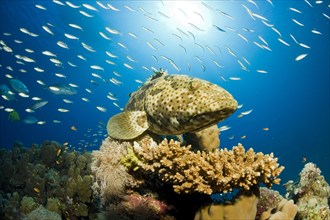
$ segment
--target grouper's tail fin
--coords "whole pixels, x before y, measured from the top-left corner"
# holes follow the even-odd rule
[[[108,134],[111,138],[123,140],[128,140],[133,139],[137,137],[147,130],[149,126],[148,127],[146,112],[142,111],[125,111],[116,115],[115,115],[109,119],[107,126],[107,130]]]

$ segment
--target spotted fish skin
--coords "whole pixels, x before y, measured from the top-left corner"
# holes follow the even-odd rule
[[[218,86],[207,81],[185,75],[168,75],[163,72],[157,72],[158,76],[148,81],[139,88],[136,92],[132,93],[124,111],[141,111],[146,113],[148,127],[148,131],[156,134],[165,135],[174,135],[198,131],[215,124],[229,117],[237,108],[237,102],[230,93]]]

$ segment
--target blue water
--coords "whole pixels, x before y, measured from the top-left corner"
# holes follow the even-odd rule
[[[330,168],[329,69],[329,7],[325,1],[319,4],[311,0],[312,7],[305,1],[273,1],[273,5],[266,1],[255,1],[256,5],[247,1],[192,1],[183,3],[176,1],[100,1],[107,9],[92,1],[75,1],[71,3],[80,7],[75,9],[63,0],[61,4],[51,1],[0,1],[0,39],[14,52],[6,52],[1,44],[0,57],[0,84],[6,84],[9,88],[8,77],[16,78],[23,82],[29,90],[29,97],[25,98],[15,94],[16,100],[10,101],[0,98],[0,147],[10,148],[16,140],[20,141],[26,146],[46,140],[55,140],[61,143],[69,142],[70,147],[81,150],[91,150],[98,149],[102,140],[107,136],[105,126],[109,117],[121,111],[128,99],[128,94],[136,90],[140,84],[134,80],[144,81],[153,73],[152,67],[167,69],[170,74],[186,74],[208,80],[225,88],[243,105],[229,118],[218,125],[231,127],[221,133],[221,146],[230,148],[238,143],[242,143],[245,147],[266,153],[273,153],[286,168],[281,175],[282,183],[295,178],[304,165],[303,159],[316,163],[320,167],[328,182],[330,178]],[[55,83],[72,84],[78,85],[78,93],[72,96],[56,95],[47,90],[48,86]],[[22,120],[17,122],[9,121],[5,108],[11,108],[17,111],[22,119],[29,116],[35,117],[45,124],[24,124]],[[24,111],[35,103],[31,97],[38,97],[48,101],[48,104],[32,113]],[[42,51],[51,51],[62,64],[60,67],[54,65]],[[27,56],[36,61],[31,63],[18,59],[15,55]],[[58,40],[68,44],[69,50],[57,45]],[[21,27],[39,36],[34,37],[22,32]],[[123,83],[117,86],[108,80],[113,78]],[[95,53],[83,48],[82,43],[92,47]],[[98,10],[96,11],[86,8],[81,4],[89,4]],[[70,27],[69,23],[81,26],[83,31]],[[75,36],[80,40],[68,39],[63,33]],[[302,54],[309,54],[304,58],[295,62],[295,58]],[[106,97],[110,91],[117,100],[111,100]],[[253,109],[251,113],[242,117],[238,117],[241,113]],[[47,33],[41,26],[47,26],[54,34]],[[93,65],[101,66],[105,71],[90,68]],[[119,34],[110,33],[105,27],[118,31]],[[95,106],[106,107],[106,112],[100,111]],[[59,108],[68,109],[69,113],[58,112]],[[86,12],[94,17],[87,17],[78,11]],[[66,78],[57,77],[55,73],[65,74]],[[98,32],[103,33],[112,40],[105,39]],[[105,51],[118,56],[110,58]],[[43,81],[46,86],[38,85],[37,80]],[[177,66],[172,66],[167,59],[171,59]],[[35,71],[35,67],[42,68],[44,72]],[[68,99],[74,103],[65,103],[62,99]],[[48,10],[39,9],[35,6],[40,5]],[[87,61],[80,59],[76,55],[82,55]],[[291,36],[304,45],[298,45]],[[24,49],[31,49],[35,53],[29,53]],[[80,98],[88,98],[90,102],[85,102]],[[246,8],[255,14],[250,16]],[[322,34],[311,33],[314,29]],[[290,46],[280,42],[279,37]],[[114,65],[108,64],[106,60],[114,62]],[[102,79],[91,75],[97,73]],[[119,11],[111,9],[108,3]],[[267,71],[262,74],[256,70]],[[298,9],[300,13],[289,9]],[[61,123],[53,123],[56,119]],[[123,64],[128,64],[133,70]],[[93,92],[86,92],[86,88]],[[92,79],[97,85],[90,82]],[[77,66],[71,66],[68,62]]]

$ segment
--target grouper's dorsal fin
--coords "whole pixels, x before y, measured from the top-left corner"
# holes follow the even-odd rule
[[[154,74],[150,76],[148,80],[146,81],[149,82],[158,78],[168,75],[168,74],[167,70],[163,71],[165,70],[161,69],[158,71],[154,71]]]
[[[126,111],[121,113],[120,113],[110,118],[107,125],[107,130],[108,134],[111,138],[123,140],[128,140],[133,139],[137,137],[147,130],[149,126],[147,122],[147,119],[146,112],[142,111]]]

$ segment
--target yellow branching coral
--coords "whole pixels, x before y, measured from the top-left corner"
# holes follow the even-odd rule
[[[127,147],[127,154],[121,158],[120,163],[122,164],[129,169],[133,169],[133,171],[135,171],[139,169],[138,163],[139,165],[139,160],[137,156],[135,154],[132,147]]]
[[[248,190],[253,186],[259,183],[263,183],[270,188],[274,184],[279,184],[280,180],[278,176],[284,168],[277,163],[277,158],[272,154],[255,153],[252,148],[246,151],[240,143],[231,150],[224,149],[216,150],[212,152],[208,152],[200,151],[194,152],[190,150],[190,146],[184,147],[180,146],[180,143],[172,140],[168,141],[166,139],[157,145],[155,142],[141,140],[139,143],[135,142],[133,147],[134,152],[140,160],[139,165],[142,171],[152,173],[158,173],[160,179],[166,183],[172,184],[175,192],[180,193],[192,193],[196,192],[206,194],[210,194],[220,192],[228,192],[235,188],[241,188]]]

